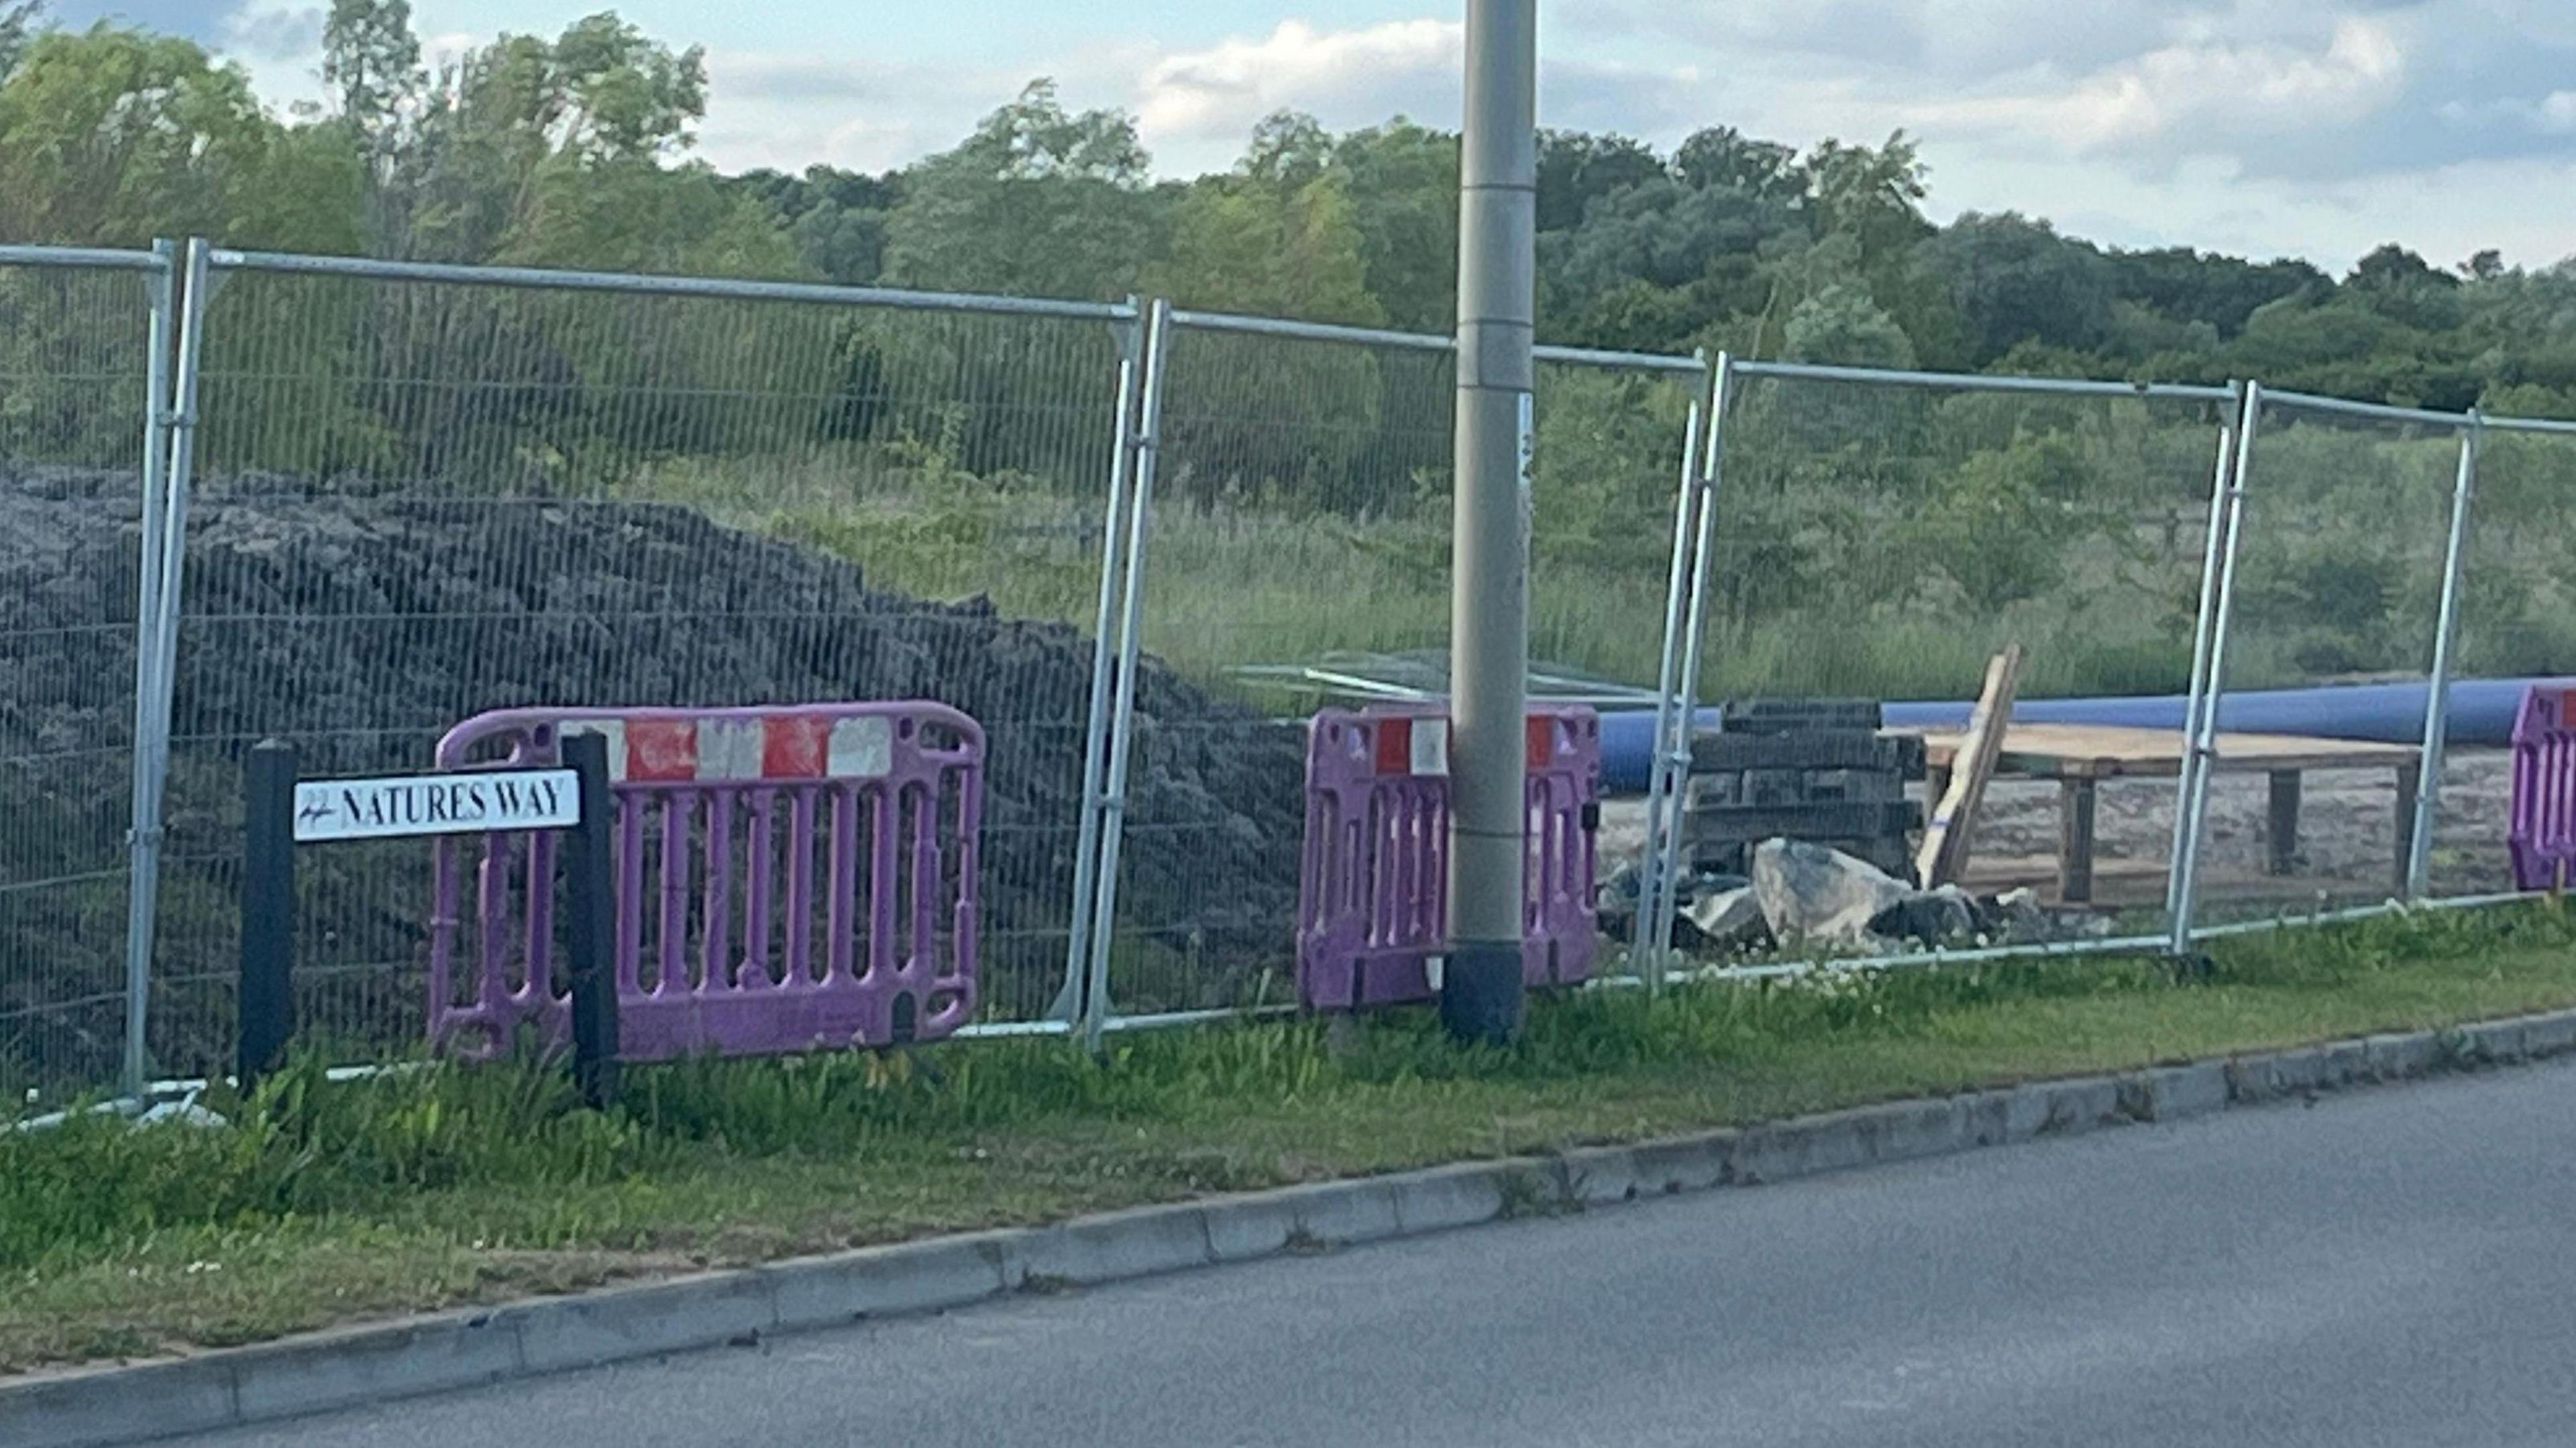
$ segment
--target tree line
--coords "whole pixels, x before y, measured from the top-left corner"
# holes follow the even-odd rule
[[[47,24],[41,0],[0,6],[0,237],[23,242],[130,246],[156,235],[205,235],[233,245],[424,260],[772,277],[1077,298],[1159,293],[1188,306],[1433,332],[1450,328],[1455,263],[1457,136],[1401,118],[1345,133],[1284,111],[1259,123],[1230,171],[1158,180],[1131,115],[1066,107],[1049,81],[1034,81],[953,147],[894,171],[719,172],[689,154],[709,92],[703,49],[660,43],[611,11],[581,18],[553,38],[515,34],[434,67],[426,63],[405,0],[333,0],[324,23],[320,104],[267,106],[242,72],[188,40],[105,23],[82,32]],[[2304,261],[2095,246],[2018,211],[1927,220],[1928,172],[1913,137],[1797,148],[1711,125],[1667,152],[1623,136],[1548,130],[1540,147],[1540,317],[1545,339],[1571,345],[1922,367],[2210,381],[2257,375],[2274,385],[2426,407],[2576,414],[2576,266],[2508,267],[2490,250],[2448,266],[2384,245],[2339,279]]]

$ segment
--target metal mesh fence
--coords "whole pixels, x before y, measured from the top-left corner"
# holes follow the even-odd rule
[[[1137,771],[1225,752],[1204,767],[1225,770],[1237,818],[1194,824],[1130,801],[1109,990],[1116,1010],[1131,1015],[1290,1000],[1302,820],[1303,721],[1322,701],[1444,691],[1450,614],[1450,475],[1455,369],[1446,340],[1286,328],[1180,315],[1164,366],[1156,505],[1147,546],[1142,649],[1239,696],[1277,722],[1259,735],[1149,725],[1135,733]],[[1530,648],[1539,674],[1652,685],[1672,497],[1698,365],[1683,359],[1608,364],[1559,356],[1540,365],[1534,415]],[[1137,841],[1158,841],[1173,873],[1133,857]]]
[[[1025,1017],[1046,1008],[1063,970],[1093,646],[1088,638],[1122,353],[1133,314],[889,308],[807,292],[791,299],[656,282],[651,290],[473,285],[446,272],[274,272],[253,257],[231,271],[204,317],[203,380],[178,667],[156,1044],[172,1064],[206,1066],[228,1040],[242,753],[264,736],[296,742],[307,776],[425,769],[441,733],[479,711],[516,705],[718,706],[856,699],[934,699],[985,723],[991,740],[983,861],[987,1017]],[[311,1030],[377,1052],[419,1039],[432,845],[399,841],[309,850],[300,874],[298,1003]]]
[[[0,681],[0,935],[0,1091],[97,1087],[116,1079],[124,1036],[128,824],[136,686],[136,627],[153,332],[152,275],[133,266],[105,269],[0,264]]]
[[[2247,699],[2222,704],[2221,725],[2265,733],[2220,733],[2200,851],[2201,924],[2385,899],[2403,893],[2407,833],[2412,827],[2423,715],[2422,688],[2430,675],[2460,450],[2456,419],[2364,415],[2267,393],[2245,472],[2223,681],[2230,693],[2339,684],[2389,685],[2383,741],[2319,738],[2328,731]],[[2447,866],[2432,883],[2436,893],[2465,893],[2472,883]]]
[[[1059,1014],[1084,807],[1085,750],[1122,399],[1158,419],[1108,1000],[1124,1016],[1290,999],[1305,717],[1323,700],[1446,688],[1453,369],[1448,340],[1176,313],[1152,378],[1140,374],[1137,310],[795,287],[399,266],[218,253],[180,369],[198,378],[150,1053],[163,1073],[216,1068],[229,1050],[242,753],[262,737],[293,740],[310,775],[423,769],[440,734],[476,712],[518,705],[728,705],[870,698],[934,698],[981,718],[991,737],[982,916],[988,1020]],[[1968,884],[2066,898],[2124,937],[2161,929],[2215,466],[2233,406],[2222,392],[1753,365],[1737,368],[1723,419],[1698,700],[1791,695],[1960,700],[2002,643],[2022,644],[2025,719],[2059,696],[2139,696],[2128,731],[2016,750],[1977,824]],[[147,256],[42,268],[0,263],[0,1040],[0,1087],[98,1084],[114,1074],[121,1034],[129,808],[148,397],[157,374]],[[2273,394],[2249,456],[2222,680],[2231,693],[2359,681],[2421,686],[2432,663],[2463,419]],[[1545,351],[1539,366],[1531,517],[1533,674],[1610,694],[1655,680],[1680,454],[1708,373],[1691,361]],[[2386,896],[2398,887],[2415,732],[2388,728],[2386,741],[2297,750],[2222,737],[2200,859],[2204,924]],[[2450,663],[2457,679],[2548,672],[2576,646],[2556,545],[2576,493],[2576,437],[2497,419],[2483,434]],[[406,1049],[420,1038],[432,845],[393,841],[309,853],[299,903],[304,1020],[359,1055]],[[2432,813],[2431,894],[2503,887],[2504,758],[2455,746]],[[1634,848],[1643,815],[1614,802],[1604,816],[1604,866]]]
[[[2561,674],[2576,660],[2576,576],[2565,563],[2565,540],[2576,532],[2576,431],[2527,431],[2509,420],[2484,429],[2478,443],[2471,509],[2464,540],[2452,659],[2454,680],[2479,680]],[[2510,751],[2497,745],[2462,742],[2454,729],[2446,755],[2428,854],[2427,891],[2434,896],[2487,893],[2514,888],[2507,841],[2511,787]],[[2517,702],[2472,684],[2484,694],[2482,714],[2500,712]]]
[[[1684,358],[1665,362],[1572,360],[1564,355],[1540,361],[1537,371],[1530,578],[1530,647],[1535,667],[1567,679],[1651,690],[1655,686],[1671,546],[1671,522],[1693,403],[1704,400],[1707,371]]]
[[[1898,380],[1738,366],[1723,419],[1699,701],[1808,696],[1928,702],[1974,698],[1991,655],[2012,642],[2024,649],[2018,697],[2184,694],[2190,682],[2211,495],[2227,401],[2216,391],[2020,391],[2012,381]],[[2030,887],[2045,901],[2091,908],[2100,931],[2129,938],[2161,928],[2182,742],[2179,700],[2170,719],[2121,733],[2047,739],[2009,758],[1974,821],[1965,883],[1978,894]],[[1962,704],[1927,722],[1935,778],[1967,711]]]
[[[1447,640],[1452,361],[1444,342],[1359,341],[1322,329],[1303,335],[1231,330],[1220,320],[1177,314],[1159,365],[1160,432],[1137,643],[1179,676],[1234,700],[1236,713],[1192,719],[1157,710],[1139,694],[1107,989],[1115,1011],[1131,1015],[1293,1000],[1294,917],[1303,819],[1304,720],[1320,696],[1299,670],[1372,672],[1361,656],[1424,655]],[[1198,808],[1185,791],[1148,789],[1158,777],[1204,777],[1222,790],[1222,809]]]

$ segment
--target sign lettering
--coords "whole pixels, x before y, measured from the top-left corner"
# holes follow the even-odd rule
[[[573,827],[579,820],[578,778],[572,770],[550,769],[299,782],[296,788],[294,838],[299,843]]]

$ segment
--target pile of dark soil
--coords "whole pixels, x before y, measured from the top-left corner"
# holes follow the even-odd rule
[[[265,736],[295,740],[306,774],[424,769],[438,735],[473,713],[523,704],[716,706],[860,699],[936,699],[977,717],[989,735],[982,892],[989,1002],[1005,1015],[1042,1008],[1061,973],[1093,648],[1073,627],[1004,617],[981,598],[944,605],[869,586],[861,564],[717,524],[685,507],[635,503],[388,500],[258,478],[200,499],[189,527],[159,972],[174,992],[229,970],[241,752]],[[10,1020],[114,982],[133,663],[131,622],[138,512],[129,476],[0,476],[0,762],[0,820],[0,1055],[9,1054]],[[1219,1002],[1228,979],[1276,966],[1290,953],[1302,805],[1299,737],[1146,661],[1142,666],[1120,914],[1132,941],[1220,964],[1187,1001],[1121,1001],[1129,1009]],[[388,1002],[415,998],[427,890],[421,870],[369,864],[358,850],[309,852],[326,877],[308,883],[304,957],[321,980],[338,971],[394,981]],[[60,1021],[19,1041],[63,1038],[48,1050],[86,1052],[96,1029]],[[99,871],[90,885],[11,892],[11,883]],[[217,1041],[160,1042],[166,1062],[203,1056]]]

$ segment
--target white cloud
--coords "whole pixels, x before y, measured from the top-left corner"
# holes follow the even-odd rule
[[[2227,41],[2164,47],[2085,76],[2071,87],[1909,107],[1917,125],[1928,134],[1959,131],[1994,133],[2079,154],[2115,150],[2179,153],[2261,147],[2267,134],[2352,125],[2369,120],[2402,98],[2408,77],[2408,54],[2394,25],[2360,17],[2340,19],[2321,50],[2273,42],[2247,44]]]
[[[1427,18],[1395,21],[1354,30],[1320,31],[1302,21],[1284,21],[1265,38],[1225,40],[1211,47],[1171,54],[1155,62],[1138,81],[1134,107],[1146,141],[1240,141],[1261,117],[1286,106],[1304,109],[1344,124],[1381,120],[1398,109],[1440,116],[1455,114],[1463,64],[1463,27],[1454,21]]]
[[[1570,17],[1580,27],[1621,26],[1737,53],[1803,56],[1831,61],[1900,67],[1919,78],[1955,82],[2036,67],[2087,67],[2134,55],[2194,31],[2211,8],[2210,0],[1927,0],[1809,0],[1805,3],[1676,5],[1660,0],[1576,0]]]
[[[261,60],[283,62],[307,61],[319,47],[326,14],[318,5],[284,8],[253,4],[225,18],[223,45],[227,50]]]

